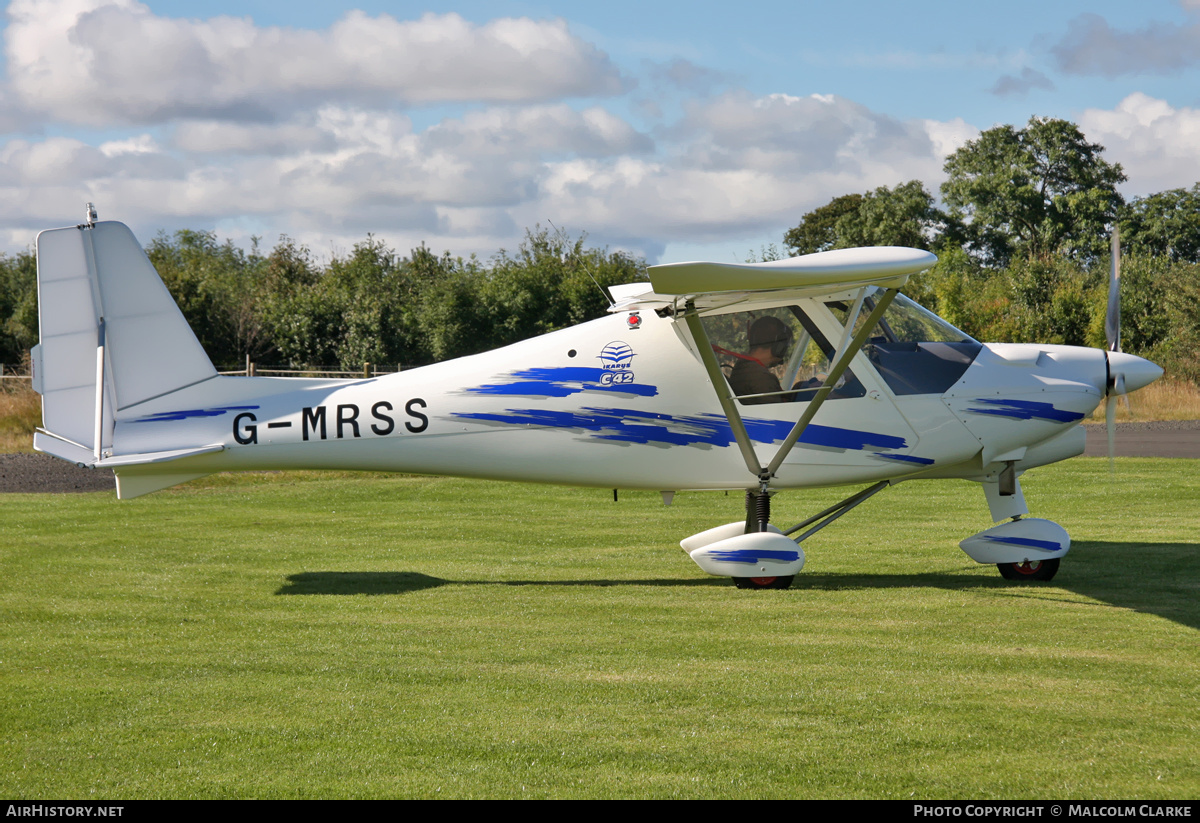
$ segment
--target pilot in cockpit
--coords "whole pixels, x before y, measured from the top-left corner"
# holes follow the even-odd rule
[[[794,341],[793,333],[787,324],[774,316],[765,316],[753,321],[748,333],[750,352],[744,355],[724,350],[720,350],[737,358],[727,381],[742,404],[763,404],[811,400],[816,391],[823,383],[825,374],[817,374],[807,379],[798,379],[792,387],[793,391],[784,391],[776,374],[772,369],[785,361],[788,357]]]
[[[779,394],[782,390],[779,380],[770,369],[785,360],[793,343],[792,332],[785,323],[773,316],[765,316],[753,321],[748,334],[750,351],[745,355],[739,356],[729,377],[729,384],[737,396],[757,395],[775,392],[774,396],[746,397],[742,402],[746,404],[757,404],[792,401],[793,397],[789,394]]]

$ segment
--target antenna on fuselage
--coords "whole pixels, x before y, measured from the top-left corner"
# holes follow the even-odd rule
[[[603,298],[608,304],[610,308],[614,306],[615,302],[611,298],[600,285],[597,280],[592,274],[590,270],[585,269],[585,271],[601,293]],[[547,219],[547,223],[557,231],[558,229],[551,220]]]

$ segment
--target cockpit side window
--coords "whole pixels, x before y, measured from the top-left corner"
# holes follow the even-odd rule
[[[958,381],[982,348],[981,344],[948,323],[902,295],[898,295],[888,308],[863,347],[863,351],[895,395],[942,394]],[[861,310],[855,319],[856,332],[874,307],[880,291],[872,290],[864,298]],[[853,305],[843,301],[831,301],[825,304],[844,325]]]
[[[702,321],[724,374],[740,403],[747,405],[787,402],[806,402],[812,399],[827,374],[833,347],[809,317],[797,305],[709,316]],[[864,396],[866,390],[848,370],[830,396],[829,400]]]

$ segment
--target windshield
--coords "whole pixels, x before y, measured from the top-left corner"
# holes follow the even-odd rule
[[[943,394],[960,378],[983,346],[971,337],[903,295],[897,295],[869,336],[862,350],[895,395]],[[855,332],[859,329],[876,304],[883,290],[872,287],[864,293],[861,307],[855,317]],[[854,307],[854,302],[830,301],[826,305],[843,326]]]
[[[937,342],[954,343],[977,342],[967,334],[905,296],[899,293],[886,311],[883,318],[872,333],[872,340],[877,337],[889,342]],[[856,318],[855,331],[857,331],[875,305],[875,301],[882,293],[881,289],[873,288],[868,291],[863,303],[863,309]],[[853,303],[842,301],[834,301],[826,304],[843,325]]]

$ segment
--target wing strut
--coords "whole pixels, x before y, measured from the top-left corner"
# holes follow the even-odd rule
[[[699,350],[700,357],[749,471],[757,477],[763,477],[766,469],[760,465],[746,429],[726,381],[717,361],[711,344],[695,309],[694,301],[690,299],[686,303],[685,321]]]

